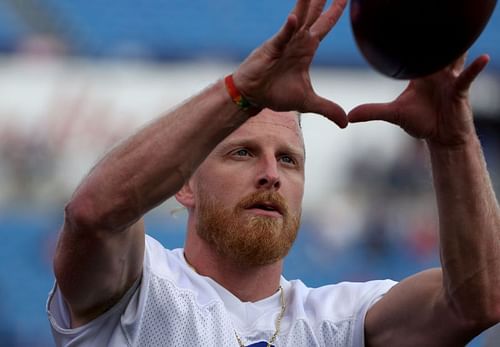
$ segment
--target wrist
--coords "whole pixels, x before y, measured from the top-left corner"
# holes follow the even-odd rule
[[[460,151],[466,148],[475,147],[473,146],[479,145],[479,140],[475,132],[474,132],[466,136],[462,136],[459,140],[451,141],[440,141],[433,139],[425,139],[427,146],[431,152],[451,152]]]
[[[480,142],[477,137],[471,137],[470,139],[459,144],[449,145],[444,145],[440,143],[432,143],[427,140],[427,144],[433,169],[438,168],[448,168],[443,171],[449,174],[456,174],[457,167],[462,167],[478,160],[483,161],[484,159]]]
[[[233,74],[228,74],[224,79],[224,83],[226,91],[229,96],[234,104],[242,111],[243,111],[251,116],[258,114],[263,108],[248,99],[240,90],[236,85],[233,78]]]

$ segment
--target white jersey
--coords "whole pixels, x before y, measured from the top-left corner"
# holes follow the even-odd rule
[[[235,330],[247,346],[259,346],[270,339],[276,328],[275,323],[281,309],[280,292],[257,302],[242,302],[212,279],[198,274],[187,265],[182,249],[168,250],[151,237],[146,236],[146,247],[142,279],[138,280],[117,304],[97,318],[83,326],[71,329],[68,309],[56,284],[49,296],[47,310],[56,346],[148,346],[239,346],[235,336]],[[280,332],[274,343],[275,346],[345,346],[364,347],[364,321],[367,310],[396,283],[389,280],[360,283],[342,283],[316,288],[308,288],[299,280],[290,281],[280,278],[286,301],[286,310],[282,320]]]

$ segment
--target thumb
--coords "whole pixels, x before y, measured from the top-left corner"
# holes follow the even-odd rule
[[[310,98],[308,103],[307,103],[305,112],[310,112],[322,115],[332,121],[336,124],[341,128],[347,127],[348,123],[346,113],[341,106],[325,98],[321,97],[317,95],[315,95]]]
[[[397,109],[393,103],[374,103],[370,104],[366,104],[360,105],[351,110],[348,114],[348,121],[351,123],[364,122],[369,121],[380,120],[388,122],[395,124],[399,124],[399,113]]]

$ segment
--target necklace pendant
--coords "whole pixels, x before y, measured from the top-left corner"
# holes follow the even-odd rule
[[[245,347],[275,347],[274,345],[270,344],[268,343],[270,342],[263,341],[259,341],[261,342],[254,343],[247,346],[243,345]]]

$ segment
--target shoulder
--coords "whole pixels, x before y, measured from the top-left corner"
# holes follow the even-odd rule
[[[378,300],[397,283],[391,280],[371,281],[362,283],[346,282],[324,286],[317,288],[309,288],[300,281],[284,282],[288,292],[288,309],[287,318],[283,328],[294,332],[294,335],[307,335],[307,331],[320,341],[324,341],[325,344],[331,344],[334,340],[336,345],[360,346],[364,345],[364,325],[367,312]]]
[[[167,296],[171,298],[177,298],[184,297],[194,301],[197,305],[202,306],[208,305],[216,301],[220,301],[219,297],[210,278],[197,274],[187,263],[184,257],[184,248],[169,249],[165,248],[161,243],[150,236],[146,235],[145,255],[141,288],[141,296],[145,296],[154,301],[161,300]]]
[[[144,272],[153,274],[159,277],[166,278],[171,277],[173,273],[176,273],[180,271],[185,271],[185,265],[183,259],[183,249],[180,248],[176,249],[166,249],[159,241],[148,235],[146,235],[145,239]]]
[[[290,292],[292,293],[293,305],[301,311],[305,315],[313,315],[322,319],[335,320],[343,320],[350,319],[363,311],[367,310],[397,283],[391,280],[380,280],[364,282],[345,282],[314,288],[307,287],[301,280],[290,281]]]

